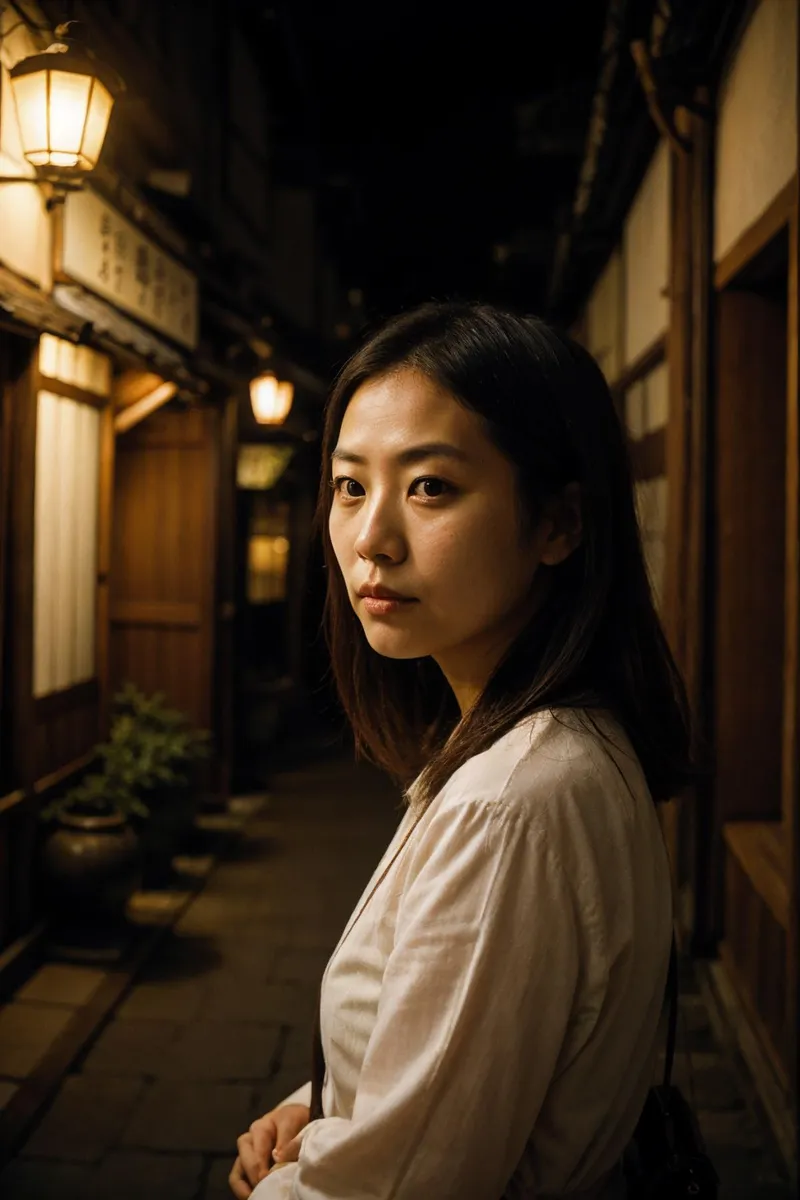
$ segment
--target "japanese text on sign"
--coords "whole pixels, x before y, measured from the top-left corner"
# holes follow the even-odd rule
[[[198,288],[195,276],[162,250],[95,193],[86,190],[69,194],[65,203],[61,271],[71,279],[85,286],[190,349],[196,348],[198,332]]]

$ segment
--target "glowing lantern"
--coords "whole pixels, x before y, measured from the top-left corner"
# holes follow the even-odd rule
[[[251,403],[256,420],[261,424],[279,425],[283,423],[291,410],[294,392],[293,384],[288,381],[279,381],[274,373],[267,372],[252,380],[250,386]]]
[[[24,156],[43,177],[59,180],[84,175],[95,168],[104,142],[115,97],[121,82],[111,71],[91,55],[72,34],[76,23],[71,22],[56,29],[56,41],[45,52],[25,57],[10,70],[10,78],[17,111]]]

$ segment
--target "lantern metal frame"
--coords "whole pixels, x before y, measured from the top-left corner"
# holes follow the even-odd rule
[[[96,58],[87,48],[78,31],[82,28],[80,21],[70,21],[56,27],[54,32],[55,40],[49,49],[23,58],[9,71],[11,81],[43,71],[48,73],[54,70],[67,74],[90,77],[100,83],[108,92],[113,104],[120,93],[125,90],[123,81],[116,71]],[[70,166],[33,165],[35,174],[27,176],[0,176],[0,184],[31,184],[47,189],[45,205],[48,212],[63,203],[68,193],[81,190],[86,178],[94,168],[87,168],[77,164]],[[87,98],[87,116],[91,99]]]

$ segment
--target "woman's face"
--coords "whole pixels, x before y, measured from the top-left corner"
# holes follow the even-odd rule
[[[332,461],[333,494],[329,525],[332,544],[352,604],[373,650],[390,658],[434,657],[453,687],[463,712],[477,698],[498,660],[532,613],[533,578],[541,562],[556,563],[569,552],[558,522],[546,517],[531,531],[523,533],[514,467],[485,435],[479,417],[422,374],[408,369],[368,381],[354,394],[346,410]],[[371,589],[394,591],[399,601],[363,595]]]

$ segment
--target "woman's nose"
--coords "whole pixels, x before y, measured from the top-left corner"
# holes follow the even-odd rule
[[[364,506],[363,517],[355,543],[355,551],[361,558],[369,561],[386,560],[393,562],[401,561],[405,557],[406,551],[405,538],[397,516],[386,503],[378,502]]]

